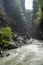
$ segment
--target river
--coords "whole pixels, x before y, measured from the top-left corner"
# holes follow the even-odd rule
[[[0,65],[43,65],[43,48],[41,44],[40,45],[38,44],[40,42],[35,40],[34,43],[36,42],[37,44],[30,44],[30,45],[26,45],[21,47],[21,48],[18,48],[18,49],[8,50],[8,51],[6,51],[6,53],[10,53],[10,55],[8,57],[5,56],[6,57],[0,58]],[[41,42],[40,43],[41,43]],[[43,42],[42,42],[43,43]]]

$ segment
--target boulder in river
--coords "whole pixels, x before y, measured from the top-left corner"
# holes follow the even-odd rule
[[[9,46],[6,48],[10,49],[13,49],[18,48],[14,42],[10,42]]]
[[[11,54],[7,53],[9,54],[6,54],[6,58],[7,57]]]

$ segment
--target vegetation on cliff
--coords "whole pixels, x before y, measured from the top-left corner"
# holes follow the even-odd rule
[[[36,12],[37,18],[35,19],[35,23],[40,23],[43,19],[43,0],[38,0],[34,1],[38,4],[37,8],[38,6],[38,11]]]
[[[11,35],[12,37],[12,32],[10,27],[5,27],[7,28],[1,28],[0,31],[0,45],[2,46],[3,44],[3,48],[5,46],[8,46],[10,41]]]

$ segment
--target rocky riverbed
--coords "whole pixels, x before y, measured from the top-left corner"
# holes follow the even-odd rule
[[[34,45],[38,45],[39,47],[43,47],[43,41],[36,40],[32,38],[28,39],[26,37],[26,41],[21,35],[20,37],[18,37],[16,41],[11,40],[10,43],[10,45],[6,48],[2,49],[1,47],[0,52],[0,57],[6,57],[4,56],[8,57],[10,54],[11,53],[6,53],[6,51],[14,49],[20,48],[24,46]]]
[[[0,65],[43,65],[43,48],[42,44],[43,46],[43,41],[40,41],[36,40],[30,39],[30,43],[31,41],[32,40],[32,44],[28,44],[23,46],[16,49],[8,50],[4,53],[6,53],[5,56],[3,57],[1,58],[0,56]],[[11,55],[7,55],[6,57],[6,54],[10,54]]]

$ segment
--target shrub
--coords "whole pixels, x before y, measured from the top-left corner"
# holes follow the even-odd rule
[[[11,30],[11,28],[9,27],[5,27],[7,28],[2,28],[2,30],[3,34],[1,34],[5,37],[6,37],[10,38],[12,33]]]
[[[9,41],[2,39],[2,43],[4,47],[7,47],[9,45]]]
[[[8,27],[0,29],[0,44],[3,44],[5,46],[9,45],[10,38],[12,37],[12,32],[10,27]]]

